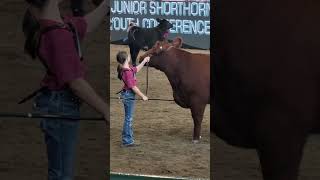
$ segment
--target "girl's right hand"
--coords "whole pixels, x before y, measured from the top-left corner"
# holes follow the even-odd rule
[[[147,101],[148,99],[148,97],[146,96],[144,96],[142,97],[143,101]]]
[[[148,56],[144,58],[144,62],[146,63],[150,61],[150,57]]]

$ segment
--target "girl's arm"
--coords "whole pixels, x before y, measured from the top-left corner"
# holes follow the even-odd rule
[[[103,0],[99,6],[94,10],[86,15],[84,17],[87,23],[87,32],[91,32],[95,30],[100,24],[104,19],[107,19],[106,15],[107,15],[109,11],[109,7],[107,3],[107,0]]]
[[[150,57],[148,56],[146,57],[145,57],[143,61],[137,66],[136,65],[137,71],[138,73],[148,61],[149,63]]]
[[[148,100],[148,97],[143,94],[139,89],[137,86],[133,86],[132,89],[135,93],[139,95],[144,101]]]
[[[69,82],[69,86],[74,93],[76,95],[84,101],[89,105],[93,107],[95,110],[104,115],[105,118],[108,123],[109,121],[109,117],[107,104],[103,101],[101,97],[99,97],[97,93],[95,91],[90,85],[87,81],[82,78],[78,78]]]

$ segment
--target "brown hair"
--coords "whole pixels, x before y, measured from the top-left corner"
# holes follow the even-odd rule
[[[25,41],[24,48],[25,52],[29,55],[34,59],[37,57],[37,50],[39,42],[40,34],[40,25],[36,19],[32,14],[28,8],[24,16],[22,28],[24,35],[26,40]]]
[[[35,59],[37,55],[38,46],[40,37],[40,25],[37,19],[32,13],[29,8],[28,8],[24,15],[24,16],[22,24],[22,30],[26,39],[25,41],[24,48],[26,53],[30,55],[33,59]],[[39,9],[43,8],[48,1],[49,0],[26,0],[27,3],[32,6]]]
[[[27,3],[37,8],[41,8],[46,4],[48,0],[25,0]]]
[[[122,76],[121,74],[122,70],[122,66],[124,62],[125,62],[128,57],[128,56],[127,52],[123,51],[121,51],[117,53],[116,57],[117,61],[119,64],[117,67],[118,79],[122,80]]]

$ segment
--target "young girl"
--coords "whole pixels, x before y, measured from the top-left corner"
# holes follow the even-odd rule
[[[148,97],[143,94],[139,89],[137,86],[137,81],[135,77],[135,74],[141,70],[144,67],[145,63],[149,62],[150,57],[146,57],[138,66],[135,67],[129,66],[131,59],[125,51],[120,51],[117,55],[116,57],[119,64],[117,69],[118,73],[118,78],[124,82],[124,85],[121,92],[121,97],[123,100],[125,115],[122,134],[122,147],[130,147],[139,145],[134,142],[134,140],[132,127],[133,121],[133,116],[135,101],[135,94],[139,95],[144,101],[148,101]]]
[[[92,32],[100,23],[105,18],[108,11],[107,0],[104,0],[94,11],[83,17],[61,17],[58,5],[63,0],[26,0],[29,5],[24,17],[23,24],[23,31],[26,37],[25,50],[33,59],[38,58],[43,64],[47,71],[46,75],[41,82],[41,91],[37,93],[35,101],[35,107],[38,112],[45,114],[55,114],[66,115],[80,118],[79,108],[80,104],[80,99],[94,108],[108,120],[108,108],[105,102],[97,94],[85,79],[85,66],[81,60],[82,59],[79,45],[79,41],[83,39],[87,33]],[[48,180],[71,180],[75,177],[73,173],[74,167],[74,159],[79,126],[79,120],[51,119],[43,119],[41,122],[41,128],[44,134],[47,147],[48,169]]]

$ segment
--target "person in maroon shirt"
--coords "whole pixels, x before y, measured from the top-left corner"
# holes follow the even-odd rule
[[[63,0],[26,0],[29,5],[24,17],[23,24],[23,31],[26,37],[25,48],[26,52],[34,59],[38,58],[46,68],[47,72],[40,84],[42,88],[35,98],[34,108],[41,113],[50,114],[58,114],[78,118],[80,117],[79,107],[81,101],[87,103],[104,116],[107,122],[109,117],[107,104],[102,99],[85,79],[86,66],[81,60],[82,58],[80,45],[79,41],[83,39],[87,33],[91,32],[98,27],[108,12],[107,0],[102,1],[100,5],[90,13],[82,17],[62,17],[59,10],[59,4]],[[48,180],[73,180],[74,176],[74,163],[79,125],[79,120],[51,119],[43,119],[41,122],[41,127],[44,134],[47,147],[48,167]]]
[[[117,55],[116,57],[119,64],[117,69],[118,73],[118,78],[124,82],[124,85],[122,89],[121,94],[122,101],[124,105],[125,116],[124,121],[122,133],[122,147],[130,147],[140,145],[136,143],[135,143],[134,139],[132,126],[133,124],[133,116],[135,101],[135,94],[139,95],[144,101],[148,101],[148,97],[141,92],[137,86],[137,81],[135,75],[138,72],[144,67],[145,63],[149,62],[150,57],[146,57],[138,66],[134,67],[130,66],[131,59],[125,51],[120,51]]]

